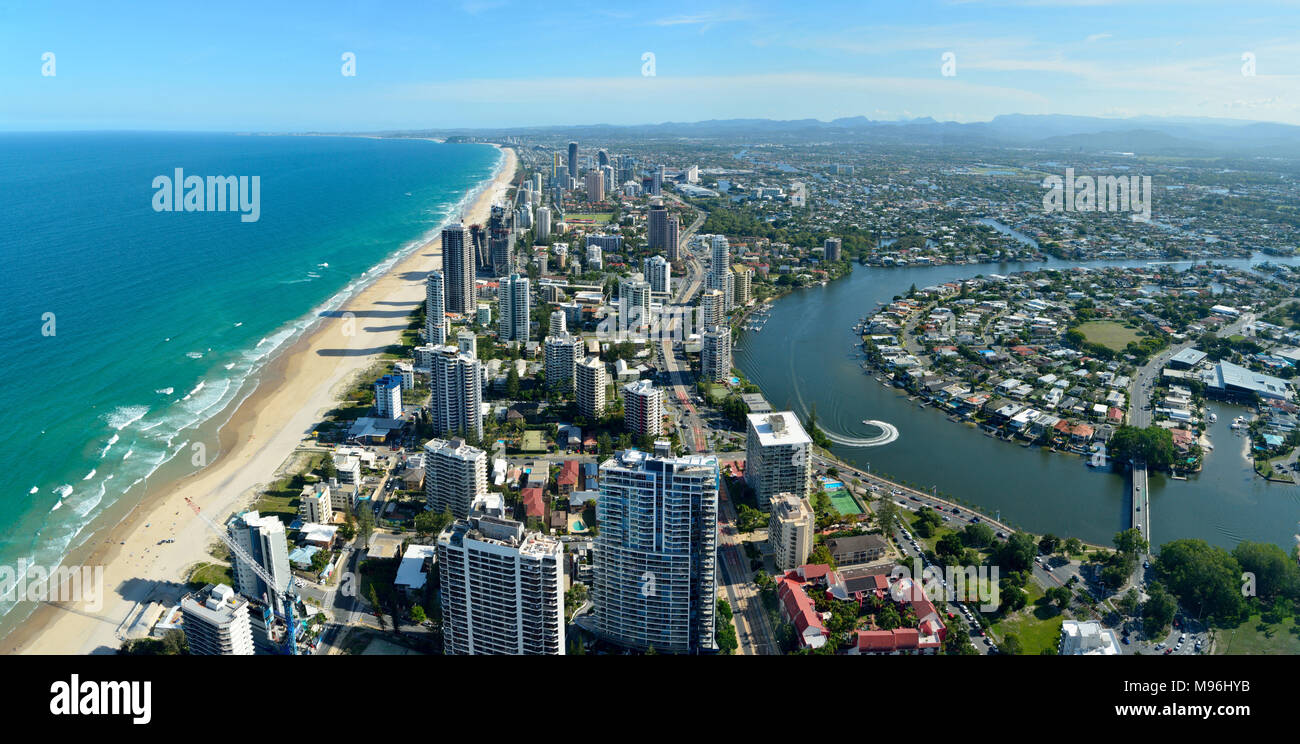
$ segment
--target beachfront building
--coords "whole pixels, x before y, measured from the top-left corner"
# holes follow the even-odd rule
[[[444,654],[453,655],[563,655],[565,651],[564,580],[563,570],[564,546],[558,539],[525,530],[523,524],[513,520],[480,514],[456,521],[438,536],[437,557]]]
[[[448,511],[457,518],[463,519],[469,516],[472,502],[478,497],[487,493],[487,455],[483,450],[470,446],[460,439],[445,440],[434,439],[424,444],[425,462],[425,485],[426,509],[439,513]]]
[[[477,359],[477,336],[474,332],[467,330],[463,330],[457,333],[457,346],[460,353]]]
[[[376,417],[383,419],[401,418],[403,412],[402,393],[402,379],[400,375],[389,374],[381,377],[377,380],[374,387]]]
[[[701,379],[717,383],[725,382],[730,378],[732,365],[731,344],[731,331],[729,326],[723,325],[711,329],[702,334],[701,343]]]
[[[572,394],[575,388],[575,379],[577,365],[584,355],[585,345],[581,338],[566,333],[556,336],[548,336],[545,340],[545,371],[547,387]]]
[[[756,499],[760,508],[767,509],[775,496],[780,493],[789,493],[800,498],[808,498],[811,491],[811,467],[812,441],[792,411],[747,415],[746,481],[756,494]]]
[[[333,501],[328,483],[305,484],[300,494],[298,514],[305,523],[329,524],[333,517]]]
[[[458,313],[467,316],[475,311],[476,305],[475,280],[475,262],[472,243],[468,230],[463,224],[457,223],[442,229],[443,271],[445,278],[445,307],[447,312]]]
[[[769,545],[773,551],[777,570],[782,573],[793,570],[806,563],[813,546],[815,526],[815,515],[807,499],[787,492],[774,495],[770,500]]]
[[[592,593],[597,631],[607,641],[633,649],[675,653],[697,653],[715,650],[716,566],[719,468],[716,459],[708,456],[658,457],[634,449],[622,451],[600,465],[596,510],[600,531],[595,540]]]
[[[232,578],[235,590],[244,597],[265,602],[272,607],[277,614],[284,614],[281,598],[292,579],[289,561],[284,523],[274,515],[261,515],[256,511],[248,511],[235,517],[227,526],[228,537],[235,541],[274,581],[274,586],[268,586],[254,571],[250,565],[237,555],[231,555]]]
[[[529,292],[529,278],[514,274],[500,282],[498,293],[499,304],[498,309],[498,339],[503,342],[515,341],[525,345],[529,340],[530,323]]]
[[[191,655],[254,655],[254,645],[248,600],[236,594],[230,586],[208,584],[200,590],[184,597],[180,604],[183,620],[182,627]]]
[[[446,343],[447,333],[447,325],[445,295],[445,277],[441,271],[434,271],[429,273],[426,283],[426,332],[428,345],[438,346]]]
[[[633,382],[623,386],[625,429],[635,436],[659,437],[662,433],[662,390],[656,388],[650,379]]]
[[[586,357],[575,368],[575,384],[577,401],[580,413],[590,422],[594,423],[604,415],[606,404],[606,387],[608,383],[608,376],[604,364],[599,357]]]
[[[430,398],[429,409],[431,424],[435,434],[471,436],[477,441],[483,437],[482,406],[482,388],[484,377],[480,362],[475,356],[463,352],[456,346],[436,347],[432,360],[430,379]]]
[[[671,265],[663,256],[658,255],[645,258],[643,264],[643,272],[652,292],[663,294],[671,294]]]

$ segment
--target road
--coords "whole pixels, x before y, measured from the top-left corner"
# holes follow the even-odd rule
[[[738,652],[742,655],[780,655],[780,651],[749,569],[749,559],[746,555],[736,527],[737,522],[734,506],[725,493],[720,492],[720,562],[722,573],[719,587],[732,607],[739,645]]]

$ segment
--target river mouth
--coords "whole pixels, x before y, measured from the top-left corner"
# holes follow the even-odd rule
[[[800,289],[776,301],[762,333],[741,332],[735,362],[775,408],[805,416],[815,407],[818,424],[832,442],[832,453],[854,466],[975,505],[1019,528],[1109,545],[1115,533],[1127,527],[1131,512],[1127,475],[1110,468],[1089,468],[1087,458],[1004,442],[952,421],[932,407],[923,408],[901,391],[863,370],[861,356],[843,351],[858,342],[853,327],[878,306],[909,290],[990,273],[1011,273],[1041,268],[1065,269],[1080,266],[1148,267],[1152,261],[1053,261],[898,268],[855,267],[849,276],[823,286]],[[1154,473],[1149,481],[1152,540],[1157,545],[1179,538],[1198,538],[1229,549],[1242,540],[1273,542],[1290,551],[1300,530],[1300,486],[1266,483],[1242,459],[1229,426],[1244,408],[1213,403],[1219,421],[1209,427],[1215,450],[1206,454],[1204,471],[1179,482]],[[1245,269],[1264,261],[1300,266],[1300,257],[1283,258],[1258,254],[1250,259],[1220,259],[1213,263]],[[883,422],[899,433],[885,442]]]

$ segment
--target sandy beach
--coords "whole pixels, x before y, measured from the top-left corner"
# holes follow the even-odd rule
[[[94,611],[77,604],[43,605],[2,642],[4,653],[63,654],[114,653],[121,645],[120,631],[139,609],[139,603],[164,587],[173,592],[193,564],[212,560],[207,551],[216,538],[184,502],[191,498],[212,518],[221,522],[255,488],[268,482],[326,412],[338,403],[354,375],[372,365],[387,346],[399,342],[406,316],[425,296],[424,274],[441,266],[440,240],[436,237],[399,262],[332,314],[319,322],[265,367],[255,390],[240,404],[220,432],[221,454],[212,464],[164,491],[147,497],[115,526],[97,537],[89,555],[79,560],[82,565],[104,565],[105,593],[101,607]],[[491,204],[506,190],[516,170],[515,151],[505,148],[501,168],[464,215],[465,223],[486,223]],[[343,312],[353,313],[353,335],[344,333]],[[175,543],[158,544],[169,537]]]

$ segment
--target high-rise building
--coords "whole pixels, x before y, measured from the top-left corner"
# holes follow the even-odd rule
[[[630,329],[637,329],[649,326],[651,319],[650,309],[651,303],[651,285],[638,274],[619,280],[619,310],[624,328]]]
[[[728,325],[720,325],[703,333],[701,340],[701,379],[717,383],[725,382],[730,378],[732,365],[731,342],[731,331]]]
[[[715,457],[654,457],[637,450],[625,450],[600,465],[596,511],[601,528],[595,542],[595,559],[591,598],[595,608],[597,632],[607,641],[630,648],[671,653],[701,653],[715,650],[715,615],[717,599],[716,568],[719,470]]]
[[[498,339],[503,342],[516,341],[526,345],[529,339],[530,310],[529,305],[529,279],[513,273],[499,284],[498,327]]]
[[[586,250],[587,258],[587,270],[599,270],[603,269],[603,253],[600,244],[591,244],[589,243]]]
[[[545,365],[546,383],[550,388],[571,393],[575,389],[576,369],[585,352],[585,345],[581,338],[565,333],[560,335],[545,337]]]
[[[564,579],[564,546],[558,539],[523,530],[524,525],[516,521],[478,513],[470,518],[457,520],[438,536],[437,550],[444,653],[449,655],[532,654],[564,655],[565,651]]]
[[[746,266],[741,265],[733,266],[734,280],[734,290],[733,299],[738,307],[744,306],[752,297],[752,269]]]
[[[657,255],[645,258],[643,264],[644,274],[651,287],[651,292],[671,294],[671,264],[662,256]]]
[[[461,439],[434,439],[424,444],[425,460],[425,486],[426,508],[437,513],[448,511],[457,518],[465,518],[469,515],[471,505],[475,498],[487,493],[487,454],[482,450],[467,444]]]
[[[426,290],[426,321],[427,341],[428,345],[442,345],[446,343],[447,328],[448,324],[445,311],[445,278],[442,271],[431,271],[427,277]]]
[[[488,229],[489,254],[494,277],[506,277],[515,272],[515,231],[511,213],[503,206],[495,205],[491,207]]]
[[[699,325],[702,330],[709,330],[722,324],[726,317],[723,307],[724,296],[722,291],[714,289],[705,289],[700,296],[700,302]]]
[[[487,231],[481,224],[471,224],[469,228],[475,259],[476,270],[481,269],[485,271],[491,271],[491,261]]]
[[[669,261],[678,261],[680,257],[679,232],[679,220],[676,215],[672,215],[667,218],[664,241],[666,255]]]
[[[549,239],[551,230],[551,210],[546,207],[541,207],[537,210],[536,233],[537,240],[544,241]]]
[[[592,170],[585,174],[585,183],[587,198],[588,202],[599,202],[605,200],[605,183],[603,170]]]
[[[445,295],[446,311],[468,315],[473,312],[476,305],[474,259],[469,233],[464,225],[457,223],[442,229],[443,270],[445,281]]]
[[[775,494],[787,492],[804,499],[810,495],[812,442],[795,415],[789,411],[747,415],[746,480],[755,493],[758,505],[766,510]]]
[[[298,514],[304,522],[313,523],[327,524],[332,520],[333,510],[330,486],[326,483],[305,484],[300,492]]]
[[[656,437],[662,435],[662,390],[655,387],[651,380],[645,379],[623,385],[625,428],[634,435]]]
[[[604,364],[599,357],[585,357],[575,370],[577,403],[581,414],[592,423],[604,416],[606,404],[606,390],[608,379]]]
[[[770,501],[769,544],[773,551],[777,570],[783,573],[805,564],[812,549],[815,531],[815,515],[807,499],[788,493],[779,493],[772,496]]]
[[[609,157],[607,151],[603,149],[599,149],[597,152],[597,167],[603,168],[609,165],[610,163]]]
[[[232,519],[227,526],[227,534],[273,579],[275,586],[269,587],[239,555],[231,555],[233,585],[235,589],[245,597],[264,602],[273,608],[277,614],[283,614],[282,596],[292,578],[290,569],[284,523],[274,515],[261,515],[256,511],[248,511]]]
[[[379,378],[374,386],[376,417],[392,419],[401,417],[403,412],[402,395],[402,379],[400,375],[389,374]]]
[[[653,174],[653,180],[651,194],[655,196],[660,196],[662,193],[662,188],[665,172],[665,167],[661,164],[656,167],[656,168]]]
[[[734,305],[732,294],[734,288],[733,279],[734,275],[730,267],[730,250],[727,238],[722,235],[715,235],[712,239],[711,265],[707,276],[706,287],[721,291],[724,296],[722,308],[724,312],[730,311]]]
[[[647,249],[654,252],[666,252],[670,249],[667,233],[667,228],[669,213],[666,207],[661,200],[657,200],[650,206],[647,217]]]
[[[842,252],[842,242],[841,238],[835,237],[831,237],[824,240],[824,259],[827,261],[837,261],[841,260]]]
[[[457,344],[459,352],[477,359],[477,336],[473,331],[467,330],[460,330],[457,335]]]
[[[553,336],[559,336],[563,334],[567,334],[567,314],[562,310],[555,310],[550,314],[548,335]]]
[[[477,441],[483,437],[482,408],[482,388],[483,374],[480,361],[474,356],[463,352],[456,346],[435,347],[431,362],[429,415],[433,432],[438,435],[456,435],[472,437]]]
[[[578,145],[575,141],[568,144],[568,174],[571,179],[577,179],[578,175]]]
[[[254,655],[254,645],[248,600],[236,594],[232,588],[224,584],[208,584],[198,591],[185,596],[180,603],[183,620],[183,630],[191,655]]]

